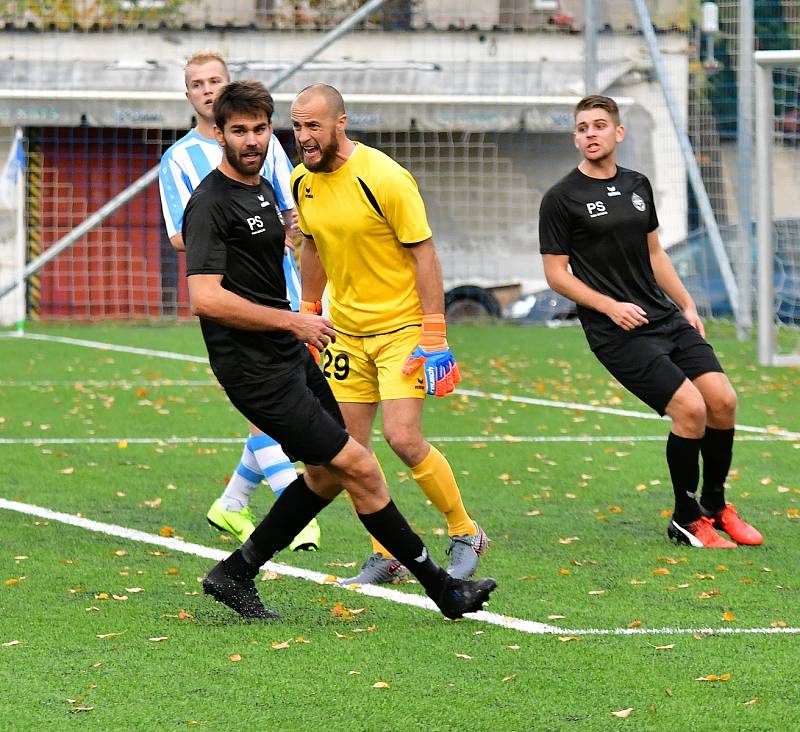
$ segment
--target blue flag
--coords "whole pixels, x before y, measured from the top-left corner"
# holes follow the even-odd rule
[[[18,183],[23,173],[25,164],[22,130],[17,127],[9,153],[0,175],[0,207],[7,209],[16,209],[16,196]]]

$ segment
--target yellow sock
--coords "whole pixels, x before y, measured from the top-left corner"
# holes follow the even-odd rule
[[[420,464],[412,468],[412,476],[432,503],[446,518],[448,525],[448,532],[450,536],[466,535],[472,536],[478,533],[475,524],[467,514],[452,470],[447,460],[435,447],[431,446],[430,451]]]
[[[370,534],[371,543],[372,541],[373,554],[380,554],[385,557],[392,558],[392,554],[376,539]],[[378,468],[385,483],[387,482],[382,467],[378,461]],[[357,514],[352,498],[348,492],[347,494],[351,506],[356,514]]]

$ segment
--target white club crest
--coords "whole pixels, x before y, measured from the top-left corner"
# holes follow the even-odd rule
[[[631,200],[633,205],[639,212],[644,212],[646,208],[646,205],[643,199],[635,193],[632,193]]]

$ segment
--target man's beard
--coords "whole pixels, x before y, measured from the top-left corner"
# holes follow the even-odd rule
[[[254,164],[246,163],[240,159],[240,153],[235,150],[227,144],[224,148],[225,157],[230,166],[242,176],[247,176],[259,174],[263,166],[267,151],[265,148],[258,160],[258,165],[254,168],[251,166]]]
[[[338,140],[334,139],[333,141],[324,147],[320,146],[320,157],[317,163],[308,164],[305,160],[301,146],[301,154],[305,167],[311,172],[331,172],[333,168],[333,164],[339,152],[339,145]]]

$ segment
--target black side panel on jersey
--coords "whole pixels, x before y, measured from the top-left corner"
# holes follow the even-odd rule
[[[299,208],[300,203],[299,194],[300,186],[305,174],[303,174],[296,179],[292,187],[292,191],[294,199],[295,205]]]
[[[376,198],[367,185],[361,178],[357,178],[357,179],[369,202],[378,214],[379,216],[383,217],[383,214],[378,203]]]

